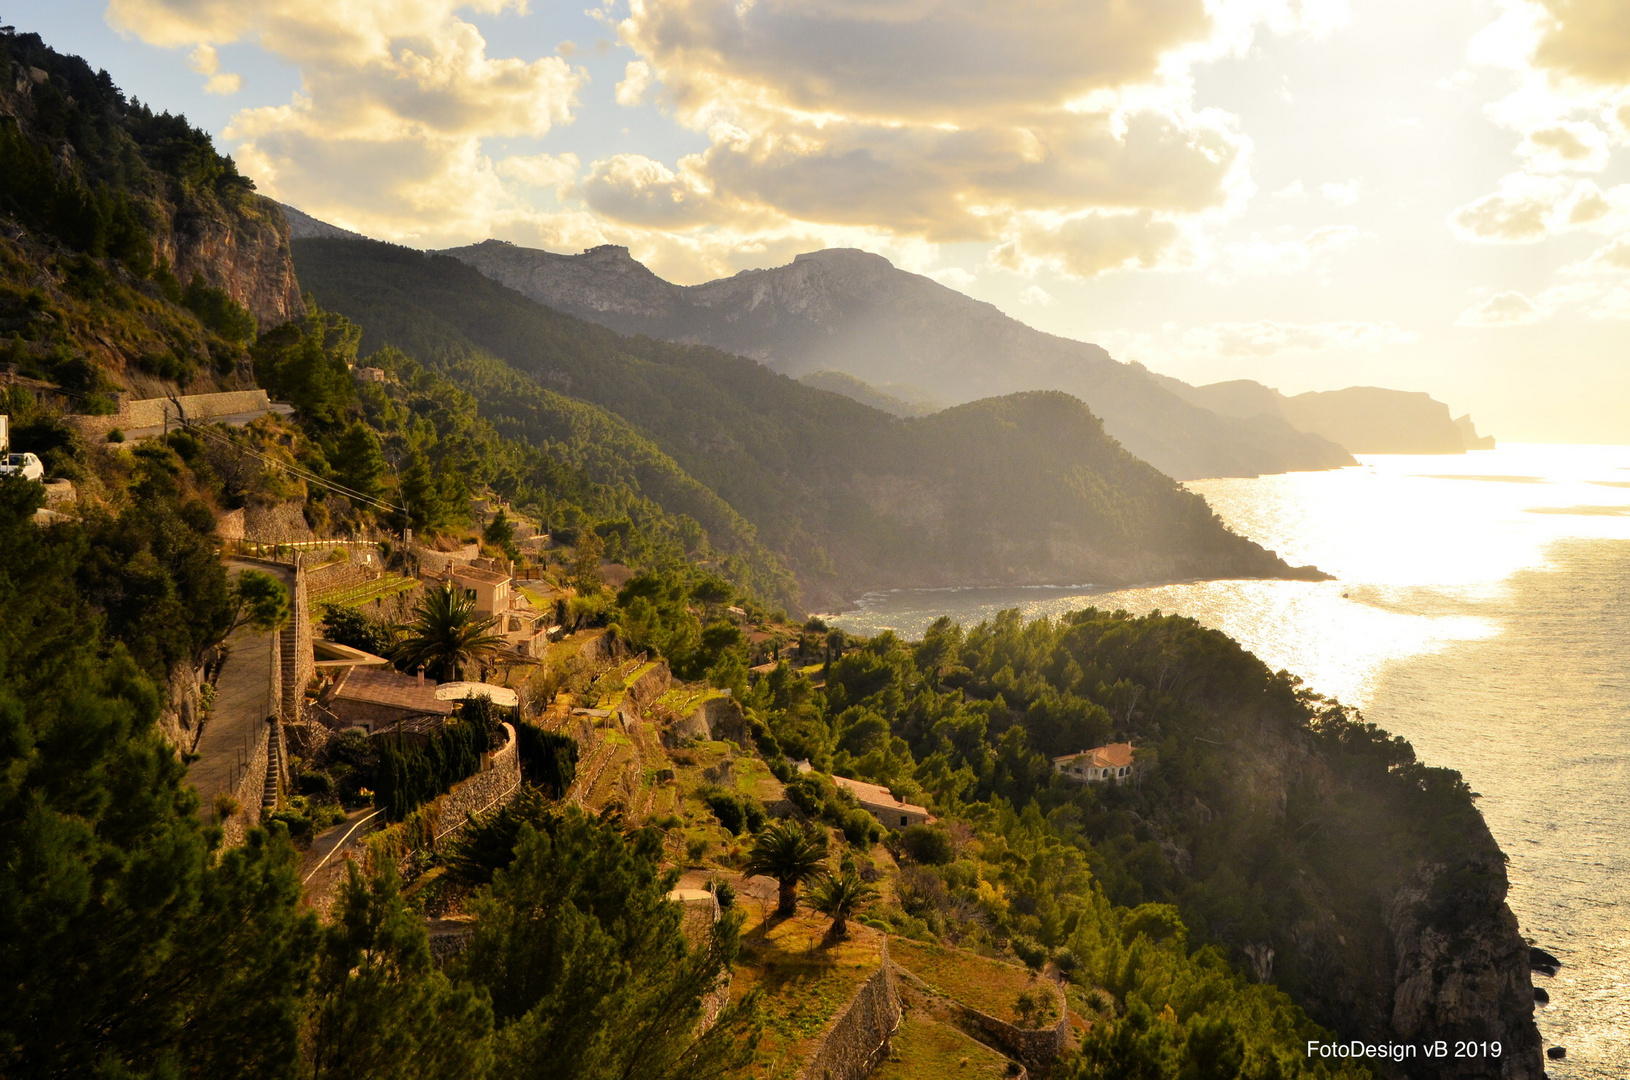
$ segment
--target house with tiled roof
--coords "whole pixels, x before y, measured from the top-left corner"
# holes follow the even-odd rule
[[[1081,783],[1093,783],[1125,779],[1133,775],[1135,769],[1134,748],[1130,743],[1116,743],[1053,758],[1054,771],[1073,781]]]
[[[893,794],[889,788],[840,776],[832,776],[833,782],[840,789],[848,792],[854,796],[861,807],[869,812],[888,828],[899,829],[912,825],[929,823],[933,820],[926,808],[909,803]]]

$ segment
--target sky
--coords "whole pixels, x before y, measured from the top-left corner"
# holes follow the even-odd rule
[[[417,247],[446,247],[494,237],[565,253],[617,242],[665,277],[688,285],[835,245],[868,248],[1049,332],[1103,344],[1113,355],[1198,384],[1249,377],[1292,393],[1370,384],[1430,393],[1502,440],[1630,443],[1630,2],[1602,0],[602,0],[11,0],[3,20],[108,70],[127,93],[202,125],[264,192],[342,227]]]

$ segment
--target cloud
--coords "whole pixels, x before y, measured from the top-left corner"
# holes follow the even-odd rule
[[[493,222],[533,212],[506,184],[506,173],[481,147],[494,136],[537,137],[570,120],[585,74],[558,55],[530,61],[491,58],[478,28],[458,16],[461,9],[489,13],[525,8],[523,0],[271,0],[253,5],[231,0],[110,0],[107,12],[110,24],[153,45],[193,48],[194,65],[212,65],[218,45],[248,40],[300,68],[302,91],[286,104],[242,110],[222,134],[239,143],[236,156],[269,193],[317,214],[394,240],[463,239],[488,232]]]
[[[709,192],[690,175],[677,174],[661,163],[641,155],[620,154],[608,159],[595,162],[582,187],[587,204],[598,213],[619,222],[668,230],[685,229],[717,220],[719,207]]]
[[[1311,270],[1322,272],[1328,270],[1329,256],[1352,247],[1359,238],[1359,230],[1350,226],[1324,226],[1299,239],[1278,241],[1260,239],[1231,243],[1224,248],[1218,260],[1218,269],[1224,276],[1305,273]]]
[[[1538,5],[1547,17],[1532,56],[1536,65],[1589,83],[1615,85],[1630,84],[1630,9],[1620,0],[1540,0]]]
[[[1481,328],[1487,328],[1529,324],[1544,320],[1551,311],[1519,291],[1507,291],[1492,296],[1464,312],[1457,321],[1457,325]]]
[[[1250,194],[1249,141],[1231,115],[1196,106],[1188,69],[1203,59],[1246,48],[1260,25],[1281,32],[1326,33],[1349,18],[1345,3],[1311,0],[1082,0],[1073,4],[1028,0],[1000,6],[979,0],[807,0],[798,4],[728,0],[631,0],[615,32],[634,51],[680,123],[709,136],[709,148],[669,166],[667,175],[621,168],[596,207],[630,224],[653,224],[657,213],[673,227],[723,227],[750,214],[790,229],[867,228],[934,243],[980,241],[998,245],[997,264],[1027,272],[1044,265],[1081,277],[1119,268],[1169,266],[1180,237],[1239,211]]]
[[[1091,278],[1112,270],[1194,267],[1198,262],[1193,243],[1178,224],[1145,210],[1126,213],[1088,213],[1059,220],[1048,218],[1020,218],[991,254],[992,264],[1028,275],[1044,267],[1079,278]]]
[[[1559,172],[1565,170],[1598,172],[1609,162],[1610,151],[1606,135],[1594,124],[1585,122],[1551,124],[1527,132],[1518,151],[1536,171]]]
[[[1320,193],[1333,204],[1340,206],[1350,206],[1358,202],[1360,190],[1360,181],[1355,179],[1342,183],[1327,183],[1320,186]]]
[[[1594,253],[1583,263],[1566,269],[1575,272],[1623,272],[1630,271],[1630,233],[1616,238]]]
[[[615,87],[615,99],[618,104],[628,107],[633,107],[640,104],[644,94],[652,82],[652,73],[649,65],[642,61],[631,61],[626,64],[624,78]]]
[[[1349,321],[1306,323],[1259,321],[1247,323],[1220,323],[1188,330],[1181,335],[1184,347],[1192,353],[1226,357],[1262,357],[1337,349],[1355,349],[1378,350],[1386,347],[1413,343],[1418,336],[1387,321]]]
[[[1630,188],[1618,188],[1605,192],[1591,181],[1515,172],[1502,179],[1497,190],[1455,210],[1449,215],[1449,224],[1461,239],[1490,243],[1534,243],[1555,234],[1577,229],[1610,227],[1617,203],[1630,202]]]
[[[209,77],[204,87],[207,93],[228,95],[237,93],[241,88],[241,76],[234,73],[220,73],[219,68],[219,58],[216,49],[206,44],[200,44],[189,56],[189,64],[195,72]]]
[[[1021,292],[1019,298],[1021,303],[1026,305],[1043,307],[1052,305],[1054,301],[1053,296],[1038,285],[1030,285]]]

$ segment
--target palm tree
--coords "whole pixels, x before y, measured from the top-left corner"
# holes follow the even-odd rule
[[[876,888],[862,880],[852,868],[837,876],[826,874],[811,891],[808,903],[815,910],[830,917],[833,921],[829,934],[832,940],[843,940],[847,935],[847,920],[877,896]]]
[[[779,820],[768,825],[756,837],[744,870],[749,875],[762,875],[776,878],[779,885],[778,916],[787,917],[796,913],[798,885],[815,877],[821,872],[827,846],[825,833],[817,829],[798,825],[788,820]]]
[[[482,618],[475,612],[475,599],[449,582],[427,591],[416,606],[414,620],[404,638],[394,651],[394,659],[409,670],[424,666],[427,673],[439,681],[457,681],[467,664],[491,660],[505,641],[502,635],[493,632],[496,620]]]

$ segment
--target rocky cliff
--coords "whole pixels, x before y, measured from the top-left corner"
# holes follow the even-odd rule
[[[105,72],[95,72],[80,58],[56,53],[35,35],[7,32],[0,44],[0,125],[6,175],[0,183],[0,207],[28,228],[34,238],[92,256],[116,258],[126,271],[142,279],[167,270],[181,289],[197,278],[205,285],[222,291],[253,314],[261,330],[286,322],[304,310],[290,255],[288,226],[278,205],[254,192],[252,182],[238,174],[230,158],[217,155],[210,138],[180,118],[127,101]]]
[[[1027,390],[1061,390],[1082,399],[1104,422],[1106,430],[1132,453],[1178,479],[1341,467],[1353,461],[1345,451],[1325,438],[1296,430],[1280,417],[1227,417],[1184,400],[1140,366],[1118,363],[1097,346],[1045,334],[930,279],[897,269],[879,255],[837,248],[798,256],[792,264],[685,288],[662,280],[632,258],[625,247],[601,247],[570,257],[492,241],[446,252],[541,303],[625,333],[714,346],[756,359],[793,377],[830,369],[876,385],[891,383],[926,387],[947,405]]]

